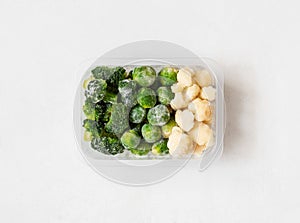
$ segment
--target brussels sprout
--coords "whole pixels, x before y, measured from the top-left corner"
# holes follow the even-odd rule
[[[161,127],[163,137],[165,138],[169,138],[170,134],[171,136],[172,128],[175,127],[177,125],[174,119],[170,119],[169,122]]]
[[[165,105],[160,104],[160,105],[155,106],[155,107],[150,109],[147,115],[147,118],[150,124],[156,126],[162,126],[166,124],[170,119],[170,113],[168,109]]]
[[[178,69],[171,67],[165,67],[159,72],[158,76],[162,85],[169,86],[173,85],[177,81],[177,77]]]
[[[136,93],[137,88],[137,84],[135,81],[128,79],[126,79],[119,82],[119,86],[118,89],[121,97],[121,101],[129,108],[137,104]]]
[[[105,80],[99,79],[100,80],[95,79],[95,80],[90,81],[87,86],[87,88],[85,91],[85,95],[87,98],[91,98],[92,102],[96,103],[97,102],[103,99],[106,93],[107,84]]]
[[[168,140],[166,139],[161,139],[161,140],[157,142],[152,145],[152,153],[156,155],[164,155],[169,153],[169,148],[168,150],[167,144]]]
[[[148,154],[151,149],[151,144],[145,142],[141,142],[143,143],[140,143],[138,147],[134,149],[130,149],[131,153],[137,155],[141,156],[144,155]]]
[[[172,91],[170,87],[166,87],[162,86],[164,87],[159,87],[157,90],[158,100],[161,104],[168,105],[169,105],[171,101],[174,97],[175,95]]]
[[[152,67],[148,66],[140,66],[142,67],[138,67],[134,68],[133,72],[132,73],[133,80],[134,80],[140,85],[144,87],[146,87],[151,86],[154,82],[156,78],[156,73],[154,69]]]
[[[128,131],[127,131],[123,134],[121,138],[121,142],[124,147],[128,149],[133,149],[137,148],[137,147],[139,144],[141,139],[140,136],[137,135],[135,131],[130,130]]]
[[[151,125],[152,124],[144,124],[142,127],[142,135],[146,142],[151,143],[153,143],[157,141],[161,138],[161,131],[160,127]]]
[[[130,112],[129,117],[130,122],[135,123],[140,123],[145,119],[146,115],[146,110],[142,107],[140,105],[136,105],[136,106],[132,108]]]
[[[150,88],[141,88],[138,92],[137,96],[137,100],[139,104],[140,105],[144,108],[152,108],[156,103],[156,96],[155,91]]]

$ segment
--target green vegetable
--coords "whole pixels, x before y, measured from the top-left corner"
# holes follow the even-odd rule
[[[150,88],[142,88],[138,91],[137,96],[137,100],[139,104],[140,105],[144,108],[149,108],[153,107],[156,103],[156,96],[155,91]]]
[[[84,132],[84,138],[83,136],[84,140],[85,141],[91,141],[93,138],[92,133],[87,131]]]
[[[126,70],[122,67],[112,67],[102,66],[98,66],[91,71],[93,75],[96,79],[104,79],[109,87],[110,92],[117,93],[118,93],[118,86],[120,81],[125,79],[126,77]]]
[[[135,131],[131,130],[127,131],[123,134],[121,138],[121,142],[124,147],[128,149],[133,149],[137,148],[137,147],[139,144],[141,139],[140,136],[137,135]]]
[[[103,99],[104,102],[113,103],[117,103],[118,99],[118,94],[112,92],[106,91],[106,92]]]
[[[137,104],[137,94],[136,96],[137,87],[138,87],[136,82],[132,80],[128,79],[126,79],[121,81],[120,80],[118,89],[121,97],[121,101],[129,108]]]
[[[117,104],[113,104],[111,110],[111,115],[108,122],[105,126],[105,130],[110,133],[113,133],[118,136],[122,134],[129,126],[128,119],[128,114],[126,106],[120,103],[115,103]]]
[[[132,131],[134,131],[137,135],[142,136],[141,131],[142,125],[144,124],[140,123],[136,124],[134,123],[130,123],[130,127]]]
[[[94,149],[105,154],[108,154],[115,155],[124,151],[124,148],[120,142],[120,141],[116,136],[107,134],[109,135],[106,135],[98,137],[92,139],[91,146]]]
[[[163,137],[166,138],[168,138],[171,134],[173,126],[174,128],[177,125],[174,119],[173,118],[169,120],[169,122],[161,127]]]
[[[132,108],[129,114],[129,118],[130,122],[135,123],[140,123],[145,119],[146,115],[146,110],[142,107],[140,105],[136,105],[136,106]]]
[[[88,84],[91,80],[94,80],[94,78],[95,77],[91,76],[90,77],[85,80],[84,80],[83,84],[83,88],[86,89]]]
[[[96,107],[95,109],[96,105],[92,102],[94,101],[90,98],[87,98],[84,105],[83,106],[83,111],[87,118],[87,119],[94,120],[96,119]]]
[[[162,86],[157,89],[158,100],[161,104],[168,105],[169,105],[171,101],[174,97],[175,95],[172,91],[170,87],[168,87]]]
[[[161,138],[161,131],[160,127],[151,125],[152,124],[144,124],[142,127],[142,135],[146,142],[151,143],[153,143],[157,141]]]
[[[169,148],[168,150],[167,144],[168,140],[166,139],[161,139],[161,140],[157,142],[152,145],[152,153],[155,155],[164,155],[169,153]]]
[[[162,126],[166,124],[170,119],[170,114],[168,109],[165,105],[159,104],[153,108],[149,109],[149,111],[147,115],[147,118],[150,124],[156,126]]]
[[[100,132],[100,127],[101,127],[97,121],[93,120],[85,119],[83,122],[83,127],[85,128],[86,132],[88,132],[90,136],[94,137],[98,137]]]
[[[134,80],[140,85],[144,87],[148,87],[152,85],[154,82],[156,78],[156,73],[154,69],[152,67],[148,66],[140,66],[142,67],[138,67],[134,68],[133,72],[132,73],[133,80]]]
[[[178,69],[171,67],[165,67],[159,72],[158,76],[162,85],[169,86],[170,86],[177,82],[177,77]]]
[[[91,99],[91,101],[95,103],[103,99],[106,93],[107,84],[104,80],[100,79],[101,80],[93,80],[88,83],[87,88],[85,91],[85,95],[86,97]]]
[[[151,149],[151,144],[145,142],[141,142],[143,143],[140,143],[138,147],[134,149],[130,149],[131,153],[135,155],[144,156],[142,155],[147,155]]]

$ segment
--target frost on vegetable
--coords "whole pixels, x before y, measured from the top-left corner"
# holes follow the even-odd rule
[[[142,67],[138,67],[134,68],[133,72],[132,73],[133,80],[137,82],[140,86],[147,87],[151,86],[154,82],[156,78],[156,73],[154,69],[152,67],[148,66],[140,66]]]
[[[151,144],[150,144],[146,142],[142,142],[136,147],[138,148],[131,148],[130,151],[132,154],[140,156],[146,155],[150,152],[151,148]]]
[[[124,147],[122,145],[120,141],[116,136],[107,134],[109,135],[104,135],[99,137],[93,138],[91,143],[91,147],[96,150],[102,153],[106,154],[115,155],[124,151]]]
[[[165,138],[169,138],[170,135],[172,131],[172,128],[176,126],[177,125],[174,119],[173,118],[169,120],[169,122],[161,127],[163,137]]]
[[[165,105],[160,104],[150,109],[149,110],[147,115],[147,119],[150,124],[156,126],[162,126],[166,124],[170,119],[170,113],[168,109]]]
[[[127,131],[123,134],[121,138],[121,142],[124,147],[128,149],[133,149],[137,148],[137,147],[139,144],[141,139],[139,135],[135,133],[137,132],[130,130],[128,131]]]
[[[144,124],[142,127],[142,135],[145,141],[149,143],[153,143],[157,141],[161,138],[161,131],[160,127],[151,125],[152,124]]]
[[[111,110],[111,115],[108,122],[105,126],[105,130],[108,132],[113,133],[118,136],[124,132],[127,128],[129,128],[128,116],[128,112],[126,106],[120,103],[116,103],[118,104],[113,104]]]
[[[155,155],[165,155],[169,153],[169,148],[168,150],[167,144],[168,140],[166,139],[161,139],[161,140],[157,142],[152,145],[152,153]]]
[[[144,108],[153,108],[156,103],[156,95],[155,91],[150,88],[142,88],[138,91],[137,96],[137,100],[140,106],[142,106]]]
[[[146,114],[146,109],[145,109],[139,105],[136,105],[136,106],[132,108],[129,114],[129,118],[130,122],[135,123],[140,123],[145,120]]]
[[[177,82],[177,77],[178,69],[171,67],[166,67],[162,69],[158,74],[159,79],[162,85],[166,86],[170,86]]]
[[[130,108],[135,105],[137,104],[137,94],[136,96],[137,90],[137,84],[135,81],[128,79],[126,79],[119,82],[119,86],[118,88],[121,99],[121,100],[126,106]]]
[[[158,101],[162,104],[165,105],[169,105],[172,99],[173,101],[174,97],[175,96],[170,87],[161,86],[163,87],[159,87],[157,90]]]
[[[93,120],[85,119],[83,122],[83,126],[85,129],[85,131],[89,133],[91,137],[95,137],[99,136],[99,134],[101,127],[97,121]]]
[[[95,103],[103,99],[105,95],[107,86],[107,84],[105,80],[99,79],[101,80],[93,80],[88,83],[87,88],[85,91],[85,95],[88,99],[89,97],[91,101]]]

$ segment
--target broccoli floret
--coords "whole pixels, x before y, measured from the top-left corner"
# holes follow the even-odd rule
[[[146,142],[151,143],[153,143],[157,141],[161,138],[161,131],[160,127],[151,125],[152,124],[144,124],[142,127],[141,132],[142,130],[142,135]]]
[[[170,119],[170,113],[168,109],[165,105],[160,104],[148,110],[147,118],[150,124],[156,126],[162,126],[166,124]]]
[[[91,101],[95,103],[103,99],[106,93],[107,83],[103,80],[102,79],[96,80],[97,79],[90,81],[87,86],[87,88],[85,91],[85,95],[86,97],[91,99]]]
[[[121,138],[121,142],[124,147],[128,149],[133,149],[137,148],[138,144],[139,145],[141,138],[135,131],[131,130],[127,131],[123,134]]]
[[[113,104],[111,110],[111,114],[110,118],[108,122],[105,126],[106,131],[112,133],[113,133],[118,136],[122,134],[129,126],[128,117],[128,112],[126,106],[120,103],[115,103],[117,104]]]
[[[148,66],[140,66],[142,67],[138,67],[134,68],[132,75],[133,79],[134,80],[140,85],[144,87],[148,87],[152,85],[154,82],[156,78],[156,73],[154,69],[152,67]]]
[[[146,109],[145,109],[139,105],[136,105],[136,106],[132,108],[130,112],[129,117],[130,122],[135,123],[140,123],[145,119],[146,115]]]
[[[151,144],[144,142],[143,142],[139,144],[137,148],[134,149],[132,148],[131,147],[130,151],[132,154],[141,156],[143,155],[147,155],[151,149]]]
[[[96,106],[91,98],[87,98],[84,105],[83,106],[83,111],[87,118],[88,119],[92,120],[96,120]]]
[[[107,91],[106,91],[104,96],[103,101],[109,103],[117,103],[118,99],[118,94],[113,92]]]
[[[99,137],[93,138],[91,143],[91,147],[96,150],[105,154],[108,154],[115,155],[124,151],[124,148],[120,142],[120,141],[116,136],[107,134]]]
[[[172,99],[174,99],[175,94],[172,91],[170,87],[168,87],[162,86],[157,89],[158,100],[161,104],[165,105],[169,105]]]
[[[95,68],[91,71],[93,75],[96,79],[101,79],[105,80],[108,86],[109,86],[109,90],[114,93],[118,93],[118,89],[119,81],[124,80],[126,77],[126,70],[122,67],[110,67],[112,68],[105,66],[100,66]]]
[[[169,153],[169,148],[168,150],[167,144],[168,140],[166,139],[161,139],[161,140],[157,142],[152,145],[152,153],[156,155],[164,155]]]
[[[86,132],[91,133],[89,134],[93,137],[98,137],[100,132],[101,126],[97,121],[88,119],[85,119],[83,122],[83,127],[85,128]]]
[[[121,81],[120,80],[118,89],[121,97],[121,101],[129,108],[137,104],[137,98],[136,94],[137,88],[138,87],[136,82],[132,80],[128,79],[126,79]]]
[[[158,76],[162,85],[170,86],[177,82],[177,77],[178,69],[171,67],[165,67],[159,72]]]
[[[138,91],[137,96],[137,100],[139,104],[140,105],[144,108],[149,108],[154,107],[154,106],[156,103],[156,95],[155,91],[150,88],[142,88]]]

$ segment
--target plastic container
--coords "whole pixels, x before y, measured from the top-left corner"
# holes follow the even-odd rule
[[[129,185],[143,185],[152,184],[163,180],[171,176],[181,169],[190,159],[194,162],[199,162],[199,170],[203,171],[217,158],[221,156],[223,149],[223,138],[225,125],[223,88],[224,80],[222,73],[214,61],[206,58],[200,58],[190,51],[178,45],[162,41],[140,41],[121,46],[106,53],[95,61],[85,73],[82,78],[76,93],[74,105],[74,128],[79,150],[87,162],[96,172],[109,179],[116,182]],[[158,71],[164,66],[171,65],[178,67],[200,67],[209,71],[212,76],[214,85],[216,89],[216,99],[213,104],[214,110],[212,127],[214,134],[214,145],[205,150],[200,157],[195,158],[191,154],[187,156],[179,158],[175,158],[170,156],[155,156],[151,155],[138,157],[126,152],[115,156],[109,155],[105,155],[90,148],[90,144],[82,139],[84,131],[82,123],[85,118],[82,108],[85,99],[84,90],[82,87],[83,81],[89,77],[92,69],[100,65],[111,66],[123,66],[126,70],[130,70],[136,66],[145,65],[149,65]]]

